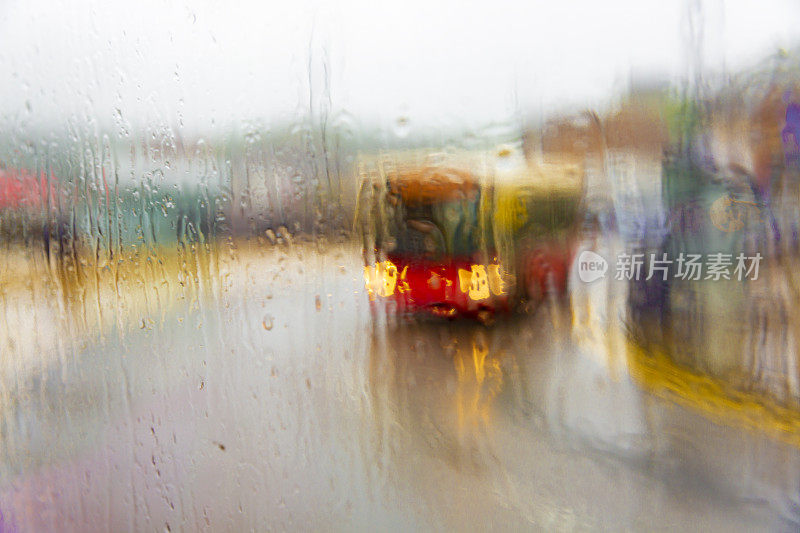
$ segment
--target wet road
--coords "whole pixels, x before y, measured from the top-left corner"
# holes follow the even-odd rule
[[[708,413],[701,405],[656,393],[639,371],[622,326],[625,320],[623,289],[610,283],[576,288],[569,299],[546,302],[533,313],[485,326],[470,322],[406,322],[374,312],[363,290],[358,254],[346,249],[313,252],[301,248],[264,255],[240,254],[198,285],[198,296],[144,305],[100,331],[71,325],[69,348],[5,371],[1,425],[3,441],[0,469],[0,530],[214,530],[547,530],[626,529],[795,530],[800,522],[800,451],[789,437]],[[680,373],[656,369],[674,382],[684,379]]]

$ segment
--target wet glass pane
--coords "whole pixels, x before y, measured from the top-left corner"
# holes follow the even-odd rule
[[[293,3],[31,2],[10,0],[0,10],[0,531],[171,531],[796,530],[800,525],[800,279],[800,7],[793,2],[656,1],[453,3]]]

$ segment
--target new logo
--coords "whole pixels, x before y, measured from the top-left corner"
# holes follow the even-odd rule
[[[603,257],[596,253],[585,249],[579,256],[578,261],[578,275],[581,281],[586,283],[590,283],[605,276],[608,269],[608,263]]]

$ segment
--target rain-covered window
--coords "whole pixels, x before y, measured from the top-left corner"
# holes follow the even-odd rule
[[[796,2],[659,1],[407,2],[127,2],[6,0],[0,14],[0,531],[127,531],[796,530],[800,525],[800,11]]]

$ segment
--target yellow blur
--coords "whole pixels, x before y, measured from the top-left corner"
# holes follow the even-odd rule
[[[487,266],[481,265],[472,265],[470,270],[462,269],[458,269],[459,285],[462,292],[467,293],[470,298],[477,301],[489,298],[490,292],[497,296],[505,294],[504,289],[504,285],[499,264],[492,264]]]
[[[627,352],[628,366],[632,379],[651,394],[697,411],[721,424],[748,428],[766,433],[781,441],[800,448],[800,414],[794,409],[779,404],[762,396],[733,389],[722,381],[681,366],[672,361],[668,355],[653,348],[647,349],[630,340]]]
[[[397,267],[389,260],[377,263],[373,266],[364,266],[364,272],[365,286],[371,299],[377,295],[387,297],[393,295],[397,287],[398,279],[398,272]],[[407,288],[407,283],[405,288],[401,286],[401,292],[405,292],[402,289]],[[404,275],[408,267],[402,271]]]

